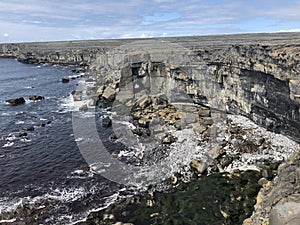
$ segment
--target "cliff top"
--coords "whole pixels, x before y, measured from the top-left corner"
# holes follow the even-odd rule
[[[211,47],[220,47],[229,45],[240,44],[250,44],[273,45],[296,45],[300,44],[300,32],[294,33],[288,32],[290,33],[264,33],[244,34],[222,35],[197,36],[179,37],[150,38],[153,40],[160,40],[180,44],[184,47],[190,48]],[[16,45],[20,47],[25,48],[44,50],[53,50],[84,49],[107,48],[112,48],[135,41],[148,40],[150,39],[110,39],[108,40],[92,40],[68,41],[46,42],[19,43],[1,44],[0,45]]]

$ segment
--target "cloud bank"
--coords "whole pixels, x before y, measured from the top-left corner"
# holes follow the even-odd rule
[[[185,1],[173,0],[151,0],[147,1],[137,0],[122,1],[118,0],[87,0],[83,1],[75,0],[64,1],[52,0],[47,1],[29,0],[24,1],[18,0],[5,0],[0,2],[0,27],[1,31],[0,42],[52,41],[57,40],[92,39],[148,37],[177,36],[258,32],[275,32],[281,30],[296,30],[300,28],[300,2],[292,0],[281,1],[277,0],[254,1],[204,0],[189,0]]]

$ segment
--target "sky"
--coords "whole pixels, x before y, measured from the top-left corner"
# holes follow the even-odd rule
[[[46,41],[127,38],[136,38],[204,35],[243,33],[293,31],[300,31],[300,0],[294,0],[180,0],[75,0],[0,0],[0,43]]]

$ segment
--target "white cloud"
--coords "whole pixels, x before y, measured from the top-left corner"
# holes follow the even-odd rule
[[[275,32],[300,32],[300,29],[290,29],[286,30],[279,30]]]
[[[8,33],[4,33],[3,36],[4,37],[8,37],[9,36]]]
[[[67,1],[55,0],[47,1],[27,0],[25,6],[22,0],[13,0],[9,1],[0,1],[0,29],[9,33],[9,37],[0,34],[0,42],[21,42],[47,40],[45,41],[80,39],[96,39],[121,38],[176,36],[250,32],[266,32],[285,31],[292,27],[300,27],[300,4],[295,0],[290,0],[283,2],[279,0],[251,1],[218,1],[214,0],[210,1],[189,0],[185,1],[173,0],[130,0],[126,1],[118,0],[107,1],[103,0],[85,0],[71,0]],[[299,31],[297,28],[290,31]]]

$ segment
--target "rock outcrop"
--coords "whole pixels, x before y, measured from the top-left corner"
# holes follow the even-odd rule
[[[29,98],[29,100],[34,101],[42,100],[46,97],[43,96],[35,95],[30,95]]]
[[[6,103],[8,103],[14,106],[24,104],[26,102],[24,98],[22,97],[18,98],[15,98],[6,100]]]
[[[270,181],[264,184],[257,197],[257,202],[255,206],[255,213],[248,219],[244,221],[244,225],[259,225],[263,224],[278,225],[288,225],[299,224],[300,218],[300,200],[299,196],[300,190],[300,152],[298,149],[294,154],[289,161],[280,165],[278,169],[278,174],[273,181]]]

